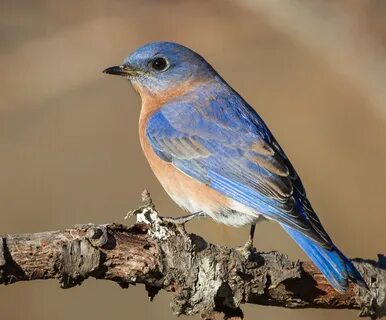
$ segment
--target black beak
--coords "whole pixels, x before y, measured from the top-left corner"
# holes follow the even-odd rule
[[[134,75],[134,74],[138,72],[133,68],[127,65],[118,65],[120,66],[115,66],[107,68],[108,69],[103,70],[103,73],[107,74],[123,76],[126,77]]]

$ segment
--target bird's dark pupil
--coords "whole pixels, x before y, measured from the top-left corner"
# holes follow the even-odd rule
[[[156,58],[153,62],[152,67],[153,65],[153,68],[160,71],[161,70],[165,69],[165,68],[167,64],[165,59],[161,58]]]

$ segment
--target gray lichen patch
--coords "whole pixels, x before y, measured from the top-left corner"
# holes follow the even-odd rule
[[[162,220],[158,215],[157,211],[150,207],[146,207],[136,214],[137,219],[137,223],[143,223],[149,225],[148,234],[154,239],[160,240],[162,241],[167,239],[175,233],[165,225]]]

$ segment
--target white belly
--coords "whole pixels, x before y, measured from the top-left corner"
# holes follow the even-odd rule
[[[180,189],[178,195],[168,192],[169,196],[182,208],[190,213],[203,212],[217,222],[223,223],[230,226],[239,227],[255,223],[264,219],[264,217],[251,208],[232,200],[228,201],[227,206],[215,206],[212,204],[207,204],[201,201],[196,201],[197,197],[189,198],[190,191],[184,195],[184,191]]]

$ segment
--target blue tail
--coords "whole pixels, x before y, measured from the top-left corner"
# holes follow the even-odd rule
[[[346,291],[348,287],[348,279],[349,279],[361,286],[367,288],[366,284],[362,277],[350,260],[343,255],[335,246],[330,250],[323,247],[300,232],[283,224],[281,225],[309,257],[324,275],[330,284],[338,291],[342,293]]]

